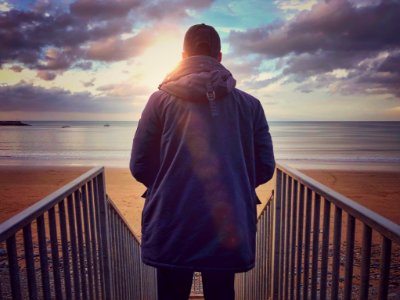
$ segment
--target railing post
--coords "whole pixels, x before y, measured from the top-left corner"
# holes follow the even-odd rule
[[[100,246],[101,250],[101,254],[103,278],[103,295],[104,299],[112,299],[113,282],[111,276],[109,249],[109,245],[108,241],[109,237],[108,211],[106,195],[105,188],[105,183],[104,172],[100,173],[97,178],[99,214],[99,221],[101,237]]]
[[[272,262],[272,281],[271,285],[272,289],[272,293],[270,296],[271,299],[278,299],[279,291],[279,283],[281,279],[279,274],[280,266],[280,246],[281,240],[280,242],[281,212],[282,190],[282,171],[279,169],[277,169],[276,182],[276,195],[274,209],[273,235],[272,246],[273,261]]]

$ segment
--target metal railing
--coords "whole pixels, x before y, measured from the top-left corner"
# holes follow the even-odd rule
[[[154,269],[142,264],[140,257],[140,247],[138,241],[118,210],[106,196],[104,178],[104,168],[100,167],[91,170],[57,191],[0,225],[0,299],[156,299],[156,277]]]
[[[321,184],[298,171],[278,163],[276,177],[276,197],[268,202],[259,220],[257,238],[256,267],[251,271],[237,276],[236,289],[237,299],[376,299],[398,299],[400,295],[400,226],[346,197]]]
[[[141,263],[140,243],[121,213],[111,200],[107,202],[109,212],[108,217],[109,223],[110,257],[111,273],[113,285],[112,298],[106,299],[133,299],[152,300],[157,298],[156,289],[156,274],[155,269]]]
[[[256,242],[256,265],[253,270],[237,275],[235,284],[237,299],[255,300],[268,299],[394,299],[400,295],[400,226],[392,222],[297,171],[280,164],[277,167],[275,196],[268,201],[259,218]],[[69,184],[0,225],[0,299],[156,299],[156,274],[154,269],[141,263],[139,241],[117,208],[105,195],[104,168],[94,168]]]
[[[235,279],[235,289],[236,299],[255,299],[259,300],[264,299],[268,299],[268,297],[271,293],[271,278],[273,250],[272,244],[273,224],[274,200],[273,202],[274,195],[272,195],[258,218],[256,240],[256,252],[255,267],[249,272],[236,274]]]

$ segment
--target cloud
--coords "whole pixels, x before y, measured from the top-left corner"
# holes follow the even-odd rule
[[[9,68],[15,72],[19,73],[22,72],[23,68],[22,67],[17,65],[13,65],[13,66]]]
[[[400,81],[400,74],[392,64],[398,63],[400,46],[400,23],[398,19],[400,12],[400,1],[384,1],[377,3],[368,0],[365,5],[354,5],[358,2],[351,2],[344,0],[334,0],[332,1],[322,1],[285,22],[280,22],[242,32],[232,32],[228,39],[235,52],[244,56],[248,54],[254,54],[266,59],[285,58],[285,64],[281,67],[282,75],[286,76],[287,82],[310,83],[309,78],[313,76],[321,76],[338,69],[346,69],[349,75],[345,78],[330,77],[333,81],[337,91],[344,93],[384,93],[399,96],[399,86],[392,83]]]
[[[117,97],[95,96],[87,92],[75,93],[59,88],[52,88],[48,89],[31,85],[23,82],[12,86],[0,86],[0,110],[4,112],[8,111],[35,112],[64,112],[117,113],[124,113],[132,111],[131,103],[124,98]]]
[[[259,63],[251,60],[243,61],[237,61],[233,58],[231,58],[227,56],[228,57],[224,57],[222,62],[228,69],[232,74],[233,76],[237,81],[241,81],[243,79],[248,78],[254,74],[256,69],[259,65]]]
[[[92,67],[93,63],[89,61],[82,61],[77,63],[73,66],[76,68],[78,68],[84,70],[90,70]]]
[[[210,6],[213,2],[213,0],[201,0],[203,1],[195,0],[170,0],[164,5],[158,1],[146,1],[145,0],[146,4],[142,12],[146,19],[153,19],[161,21],[167,19],[176,22],[176,20],[181,20],[186,17],[190,16],[190,10],[202,10]],[[166,6],[168,7],[166,10]]]
[[[55,72],[47,71],[43,70],[41,70],[37,72],[37,76],[42,79],[47,81],[51,81],[55,79],[57,75]]]
[[[99,61],[103,61],[107,62],[124,60],[139,54],[145,50],[144,46],[149,44],[155,35],[150,32],[143,30],[138,34],[130,38],[124,39],[118,36],[114,36],[93,42],[89,43],[86,49],[84,57],[85,59]]]
[[[103,1],[83,0],[78,0],[70,5],[70,10],[72,14],[81,17],[89,19],[97,19],[104,20],[116,18],[126,17],[130,10],[140,7],[142,1],[136,0]]]
[[[89,87],[93,87],[94,85],[95,80],[97,79],[94,78],[92,78],[88,81],[81,81],[82,85],[87,88]]]
[[[131,99],[132,97],[142,95],[148,95],[153,91],[146,87],[135,86],[129,83],[125,82],[126,83],[114,84],[109,84],[100,86],[95,90],[99,91],[101,96],[111,97],[115,97]]]
[[[77,58],[78,53],[72,48],[66,47],[67,48],[62,48],[48,47],[44,52],[43,58],[37,64],[37,68],[43,70],[64,70],[68,69]]]
[[[93,22],[77,18],[70,14],[64,13],[53,15],[49,15],[38,13],[34,11],[22,11],[12,10],[8,12],[0,15],[0,39],[2,42],[0,45],[0,64],[7,62],[19,62],[32,69],[51,69],[56,70],[69,68],[72,63],[83,56],[82,46],[89,42],[120,34],[128,29],[128,24],[126,20],[112,20],[108,22]]]
[[[157,34],[153,29],[160,23],[173,19],[182,20],[189,15],[187,10],[201,10],[210,5],[213,1],[175,0],[167,4],[174,9],[166,9],[159,1],[121,0],[116,1],[94,0],[77,0],[68,5],[69,2],[47,1],[37,1],[24,9],[14,8],[8,5],[0,15],[0,67],[6,63],[18,63],[28,68],[35,70],[64,71],[71,68],[84,66],[88,67],[90,62],[95,61],[106,62],[126,60],[139,54],[143,51]]]
[[[242,32],[233,32],[229,39],[233,47],[242,52],[259,53],[268,57],[277,57],[290,54],[313,53],[320,51],[340,51],[379,50],[383,47],[398,47],[400,43],[400,37],[395,31],[400,29],[400,24],[397,19],[400,11],[400,2],[383,1],[380,5],[357,8],[347,1],[343,0],[335,0],[326,2],[321,2],[314,6],[311,11],[302,12],[293,19],[286,23],[274,24]]]
[[[133,97],[131,96],[135,94],[135,91],[132,85],[128,84],[107,84],[109,85],[104,85],[97,88],[97,92],[98,91],[102,93],[102,95],[108,96],[127,97]]]
[[[294,11],[308,10],[317,3],[317,0],[275,0],[274,2],[277,7],[282,10],[291,12]]]

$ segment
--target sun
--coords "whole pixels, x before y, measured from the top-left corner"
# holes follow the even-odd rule
[[[182,47],[182,43],[179,39],[172,37],[164,37],[159,39],[147,49],[143,55],[139,59],[139,66],[141,70],[141,80],[143,80],[143,84],[153,88],[158,86],[169,72],[175,68],[181,59]]]

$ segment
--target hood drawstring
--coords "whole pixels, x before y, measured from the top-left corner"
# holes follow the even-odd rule
[[[215,98],[216,100],[215,92],[211,83],[207,83],[206,88],[206,96],[209,102],[211,114],[213,117],[217,117],[219,114],[217,104],[216,105]]]

